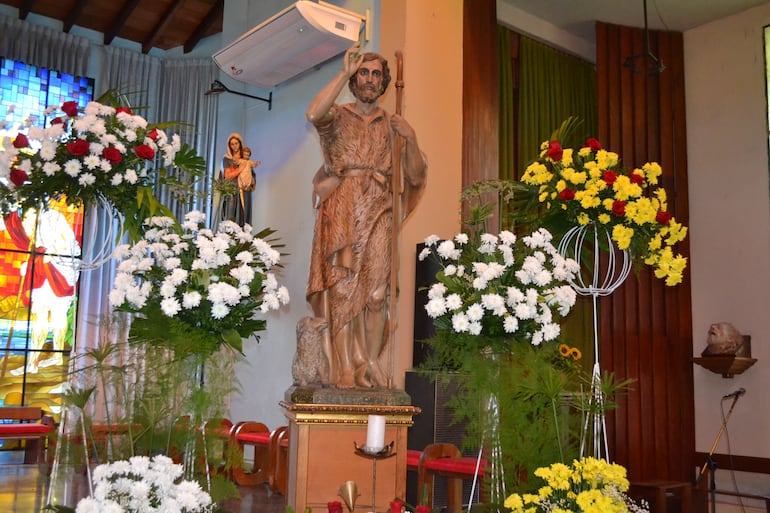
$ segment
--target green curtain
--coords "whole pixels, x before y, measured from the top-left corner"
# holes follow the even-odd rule
[[[515,118],[516,114],[511,49],[511,33],[509,29],[498,25],[498,52],[500,81],[499,94],[500,98],[499,105],[499,178],[504,179],[515,179]]]
[[[597,79],[594,65],[523,36],[520,37],[520,45],[518,142],[520,151],[517,176],[521,173],[528,163],[538,155],[540,144],[547,139],[569,116],[576,116],[583,121],[582,130],[576,134],[577,140],[564,142],[570,145],[582,144],[586,137],[596,136],[598,115],[597,100]]]
[[[575,116],[583,121],[572,141],[562,141],[569,146],[581,145],[587,137],[596,136],[598,129],[597,79],[594,65],[517,34],[512,34],[506,27],[498,27],[498,42],[500,61],[500,160],[500,179],[515,179],[519,177],[529,162],[537,156],[540,146],[569,116]],[[570,315],[565,318],[562,324],[562,341],[571,346],[578,347],[583,353],[583,363],[589,371],[593,360],[593,311],[591,298],[579,297],[578,302]],[[519,68],[514,71],[511,50],[511,37],[519,38],[517,63]],[[518,86],[512,79],[517,76]]]

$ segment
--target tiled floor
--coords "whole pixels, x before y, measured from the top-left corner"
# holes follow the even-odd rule
[[[19,459],[16,454],[5,452],[0,452],[0,513],[41,513],[48,499],[49,478],[38,470],[37,465],[27,465],[18,463]],[[285,509],[285,497],[270,492],[265,484],[254,487],[239,487],[241,498],[228,500],[220,504],[228,511],[234,513],[283,513]],[[69,484],[68,492],[74,497],[81,497],[88,494],[85,478],[83,477]]]

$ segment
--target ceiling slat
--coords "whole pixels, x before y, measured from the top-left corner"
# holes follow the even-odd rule
[[[184,0],[175,0],[166,11],[163,16],[153,30],[149,37],[142,43],[142,52],[146,54],[151,50],[157,40],[165,29],[170,23],[173,18],[174,13],[182,6]]]
[[[86,3],[86,0],[78,0],[66,17],[63,21],[63,31],[68,34],[82,13]]]
[[[224,11],[224,0],[218,0],[216,3],[201,22],[195,29],[192,34],[185,43],[183,49],[185,54],[191,52],[204,36],[210,27],[218,20],[222,19]]]
[[[31,12],[33,7],[35,3],[35,0],[26,0],[23,4],[19,9],[19,19],[26,20],[27,16]]]
[[[110,26],[108,30],[104,34],[104,44],[109,45],[115,37],[117,37],[127,21],[135,10],[139,4],[140,0],[128,0],[123,7],[117,17]]]

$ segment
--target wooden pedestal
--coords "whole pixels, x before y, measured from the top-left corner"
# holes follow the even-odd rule
[[[412,418],[420,409],[409,405],[329,404],[314,404],[285,402],[281,403],[289,424],[289,459],[287,504],[299,513],[310,507],[315,512],[326,511],[328,502],[344,500],[338,495],[341,484],[351,480],[356,482],[359,495],[355,504],[354,513],[364,513],[372,511],[387,511],[390,501],[397,497],[404,499],[406,492],[407,429],[413,424]],[[362,446],[366,444],[368,414],[386,416],[385,443],[394,443],[391,457],[373,459],[357,452],[354,445]],[[376,464],[376,482],[372,479]]]

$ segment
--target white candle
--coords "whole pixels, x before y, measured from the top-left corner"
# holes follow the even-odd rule
[[[378,451],[384,448],[385,424],[385,417],[380,415],[368,415],[367,438],[367,447],[372,450]]]

